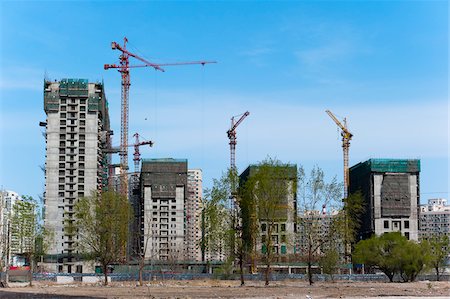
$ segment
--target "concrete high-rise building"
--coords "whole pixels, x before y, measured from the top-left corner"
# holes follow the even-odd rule
[[[439,198],[437,199],[429,199],[427,204],[420,206],[419,231],[419,239],[421,240],[428,239],[432,237],[436,237],[447,236],[450,238],[450,206],[446,204],[447,200]]]
[[[287,164],[283,166],[273,166],[276,167],[282,167],[282,170],[276,172],[283,173],[283,180],[285,180],[287,192],[286,193],[286,198],[281,199],[283,209],[277,211],[275,227],[272,228],[272,236],[273,252],[280,257],[280,261],[286,258],[288,254],[294,254],[294,241],[296,236],[297,195],[294,188],[297,177],[297,166],[293,165]],[[261,253],[264,253],[266,249],[264,244],[267,230],[270,223],[269,219],[263,219],[260,214],[258,217],[258,236],[256,241],[257,251]],[[247,180],[257,172],[259,167],[256,165],[250,165],[247,169],[243,171],[239,177],[240,179],[240,186],[243,186]],[[245,232],[253,229],[246,219],[242,219],[243,233],[243,237],[251,234]],[[249,210],[250,207],[241,206],[241,210]],[[278,182],[280,178],[274,178],[274,182]]]
[[[145,259],[160,260],[167,260],[171,261],[184,260],[185,256],[185,205],[187,198],[187,159],[177,159],[167,158],[165,159],[142,159],[141,175],[140,179],[141,205],[140,226],[141,230],[140,245],[141,250],[147,246],[145,254]]]
[[[74,244],[78,237],[72,230],[64,230],[64,227],[74,222],[74,205],[79,197],[88,196],[95,192],[101,192],[103,187],[107,185],[108,175],[108,166],[110,162],[110,155],[103,153],[103,149],[107,148],[110,128],[108,106],[103,83],[89,83],[84,79],[63,79],[58,82],[44,81],[44,110],[47,115],[46,124],[46,162],[45,166],[46,182],[44,198],[45,202],[45,214],[44,223],[54,234],[54,241],[50,246],[48,253],[51,260],[49,271],[68,272],[82,272],[82,264],[75,258],[77,253]]]
[[[187,174],[188,194],[186,205],[186,234],[185,249],[186,259],[189,261],[201,261],[201,250],[200,246],[202,235],[201,225],[202,209],[202,170],[198,169],[190,169]]]
[[[362,224],[358,235],[358,239],[364,239],[368,238],[373,234],[381,235],[386,232],[390,232],[399,231],[410,240],[418,240],[418,212],[420,200],[419,185],[420,160],[392,159],[372,159],[357,164],[350,168],[350,183],[349,190],[350,194],[361,190],[365,200],[365,212],[362,218]]]

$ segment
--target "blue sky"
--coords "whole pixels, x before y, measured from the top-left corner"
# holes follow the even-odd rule
[[[130,50],[156,63],[199,60],[218,60],[216,65],[169,67],[164,74],[148,68],[131,70],[130,113],[130,137],[135,131],[156,143],[153,149],[142,149],[143,158],[175,157],[188,159],[190,168],[203,168],[206,187],[229,166],[229,148],[226,133],[232,116],[249,110],[251,114],[237,130],[237,165],[240,170],[269,156],[288,162],[304,165],[307,170],[316,164],[323,168],[329,178],[335,175],[342,181],[342,152],[340,136],[336,126],[324,111],[328,108],[340,118],[347,117],[349,127],[354,135],[350,150],[350,165],[372,158],[420,158],[422,162],[421,183],[421,201],[435,197],[448,198],[449,186],[448,1],[242,1],[180,2],[146,1],[125,2],[111,1],[47,1],[0,1],[0,68],[0,185],[4,188],[37,197],[44,189],[44,176],[38,165],[45,164],[45,142],[38,123],[46,119],[43,109],[43,80],[45,73],[50,79],[85,78],[91,81],[104,80],[115,137],[114,143],[119,144],[120,126],[120,76],[115,70],[103,70],[104,63],[118,63],[118,52],[111,50],[110,43],[128,37]]]

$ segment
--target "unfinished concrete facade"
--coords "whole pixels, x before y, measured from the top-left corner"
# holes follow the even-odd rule
[[[186,231],[185,248],[186,260],[191,261],[201,261],[202,257],[200,245],[202,236],[201,229],[202,203],[202,169],[190,169],[187,174],[188,194],[186,205]]]
[[[140,209],[141,213],[140,218],[140,249],[147,247],[145,255],[145,260],[152,260],[175,261],[184,260],[185,256],[185,204],[187,197],[187,159],[177,159],[167,158],[165,159],[143,159],[142,164],[140,182],[140,188],[141,196]]]
[[[108,165],[111,157],[102,152],[107,146],[107,133],[110,129],[108,107],[103,85],[99,83],[89,83],[84,79],[63,79],[58,82],[44,81],[44,109],[47,115],[46,124],[46,160],[45,169],[46,181],[44,199],[45,210],[44,221],[45,226],[54,234],[53,241],[50,245],[47,259],[49,271],[62,272],[83,272],[82,263],[77,257],[75,243],[78,238],[75,232],[63,229],[74,222],[74,205],[79,197],[88,196],[95,192],[101,192],[103,187],[107,185]]]
[[[386,232],[390,232],[399,231],[410,240],[418,240],[418,212],[420,200],[419,185],[420,160],[394,159],[372,159],[358,164],[350,168],[350,193],[361,191],[364,197],[366,205],[364,214],[362,217],[362,225],[358,235],[358,239],[364,239],[368,238],[373,234],[381,235]]]

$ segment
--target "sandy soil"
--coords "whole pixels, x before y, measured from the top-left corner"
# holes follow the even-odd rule
[[[0,289],[0,298],[60,298],[64,299],[85,298],[314,298],[348,298],[393,297],[397,298],[424,297],[450,297],[450,282],[444,282],[387,283],[369,282],[318,282],[311,286],[303,281],[294,281],[272,282],[270,286],[266,287],[263,282],[247,282],[245,287],[240,287],[238,281],[195,280],[197,281],[169,281],[149,283],[142,287],[138,287],[135,282],[113,282],[109,286],[72,284],[73,285],[58,285],[38,282],[32,287],[13,285],[9,288]]]

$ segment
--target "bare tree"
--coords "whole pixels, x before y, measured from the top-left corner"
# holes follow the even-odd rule
[[[344,235],[343,231],[345,228],[345,218],[341,211],[343,205],[341,200],[342,192],[342,186],[334,177],[329,183],[325,182],[325,174],[319,167],[315,166],[312,170],[310,176],[306,178],[303,168],[299,168],[298,190],[299,192],[298,205],[297,209],[299,214],[298,221],[300,248],[306,260],[308,268],[308,279],[310,284],[313,284],[312,271],[312,265],[318,262],[320,257],[331,244],[332,241],[342,239]],[[322,212],[325,207],[332,212],[327,215]]]

